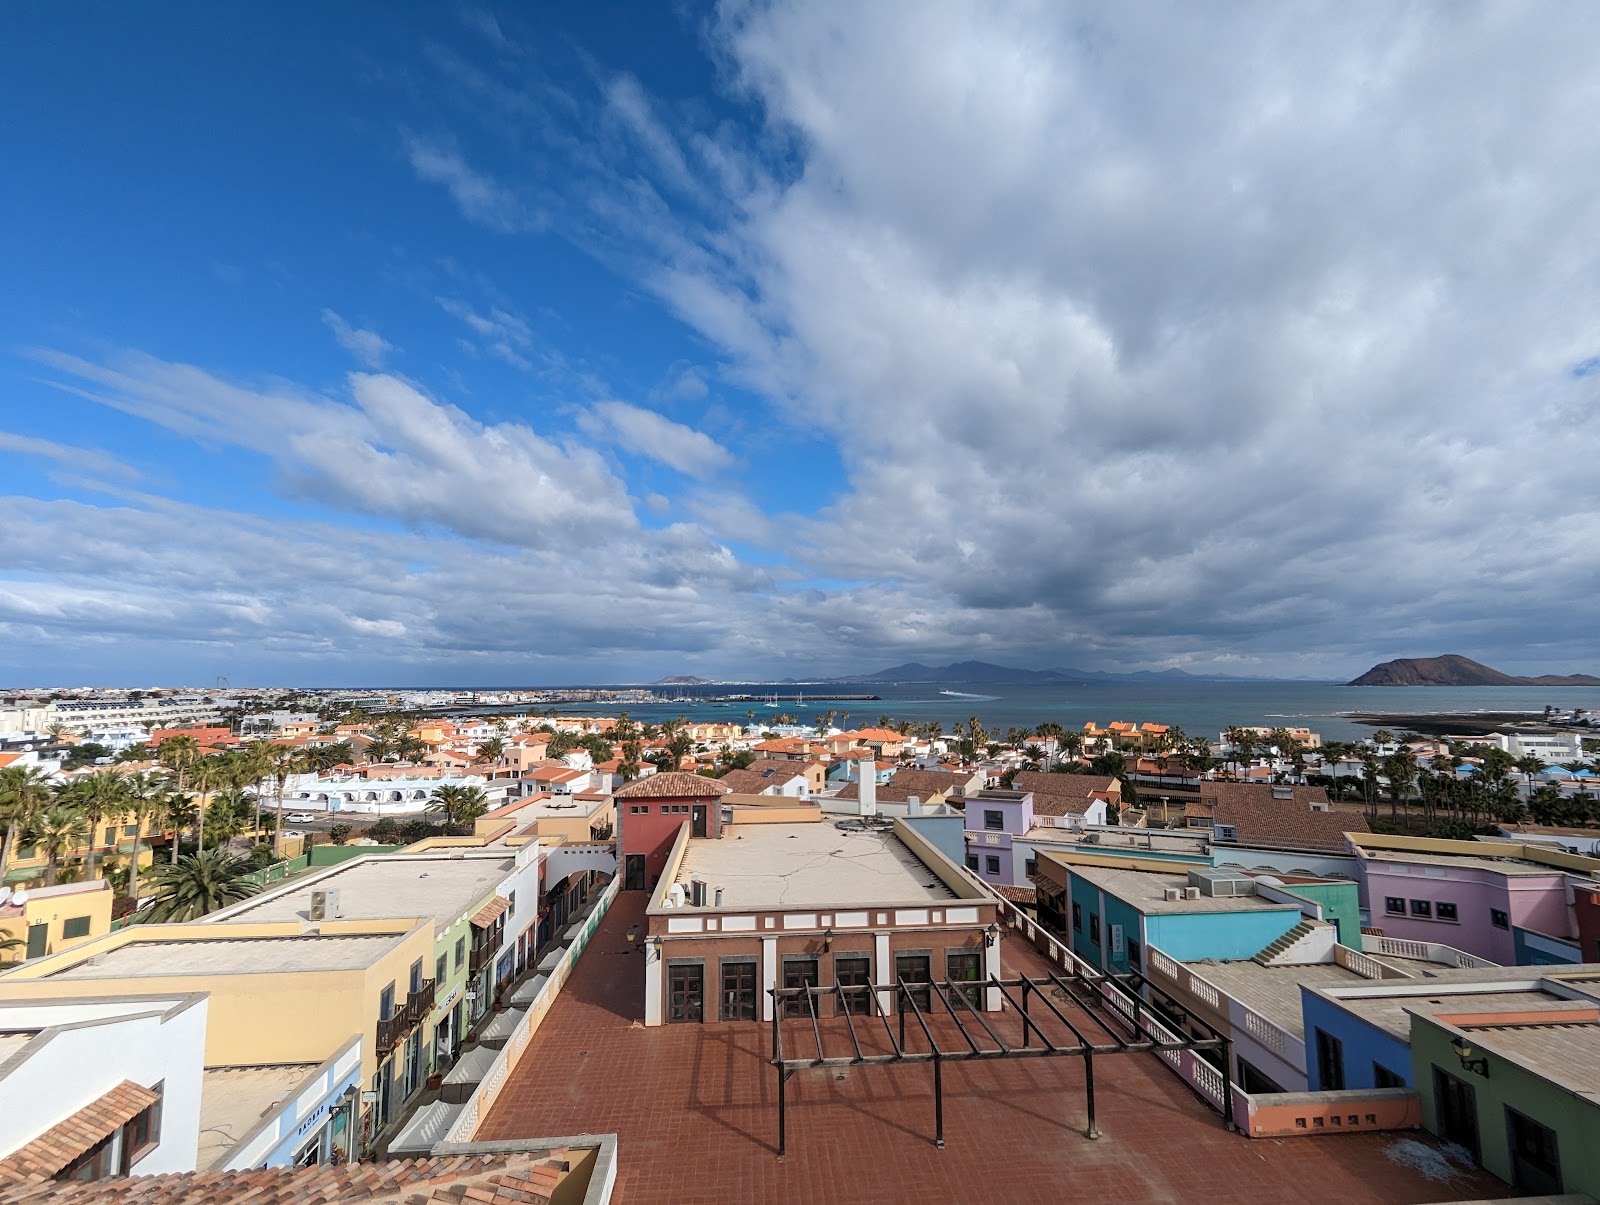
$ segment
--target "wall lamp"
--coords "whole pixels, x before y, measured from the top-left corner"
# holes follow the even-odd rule
[[[662,938],[657,934],[649,939],[646,946],[647,958],[647,962],[654,962],[660,960],[662,953]]]
[[[825,931],[823,938],[825,951],[831,951],[831,947],[833,942],[834,936],[833,930],[830,928]]]
[[[1462,1037],[1452,1039],[1451,1046],[1458,1057],[1464,1070],[1476,1073],[1486,1078],[1490,1077],[1487,1057],[1474,1058],[1475,1049],[1469,1041]]]
[[[986,947],[993,948],[997,943],[999,932],[999,928],[997,924],[991,923],[984,931],[985,943]]]

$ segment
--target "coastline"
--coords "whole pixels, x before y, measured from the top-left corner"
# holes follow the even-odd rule
[[[1348,713],[1345,718],[1354,723],[1369,727],[1389,729],[1395,732],[1414,731],[1427,735],[1456,736],[1486,735],[1498,728],[1514,727],[1521,731],[1551,733],[1568,730],[1544,722],[1542,711],[1498,711],[1463,713]]]

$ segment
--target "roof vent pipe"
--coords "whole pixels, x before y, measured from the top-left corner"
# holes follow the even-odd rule
[[[869,756],[858,761],[859,783],[859,814],[863,817],[877,816],[876,785],[876,770],[874,757]]]

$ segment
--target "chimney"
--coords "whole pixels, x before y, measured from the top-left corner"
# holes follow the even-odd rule
[[[922,814],[921,807],[921,802],[919,796],[908,796],[907,805],[907,812],[908,816],[919,816]]]
[[[877,815],[875,759],[871,756],[858,760],[859,786],[859,814],[864,817]]]

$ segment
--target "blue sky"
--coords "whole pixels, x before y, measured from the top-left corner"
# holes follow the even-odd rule
[[[786,5],[62,5],[14,7],[0,37],[0,264],[0,683],[542,682],[841,673],[916,658],[1342,676],[1389,656],[1459,651],[1513,670],[1595,668],[1594,374],[1600,339],[1591,94],[1590,13],[1455,5],[1357,13],[1315,5],[1293,21],[1241,5],[1204,22],[1175,6]]]

